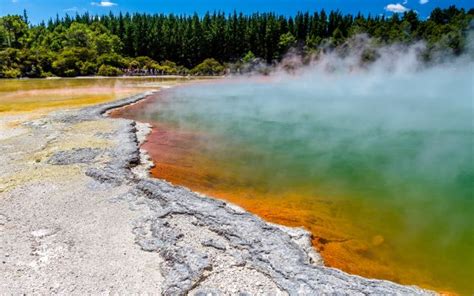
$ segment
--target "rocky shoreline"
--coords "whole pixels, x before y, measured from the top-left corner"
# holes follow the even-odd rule
[[[58,189],[49,185],[29,197],[31,187],[40,184],[54,184],[54,178],[46,182],[42,176],[32,185],[32,180],[0,189],[0,228],[2,236],[1,252],[9,255],[4,258],[0,273],[5,280],[1,289],[9,294],[30,293],[80,294],[85,293],[145,293],[171,295],[255,295],[327,295],[430,295],[435,294],[417,287],[399,285],[388,281],[367,279],[324,266],[320,257],[311,246],[310,234],[303,229],[284,227],[268,223],[236,206],[223,201],[206,197],[179,186],[146,176],[150,162],[139,147],[149,129],[146,125],[123,119],[111,119],[104,116],[107,111],[136,102],[146,97],[147,93],[122,100],[82,109],[78,111],[56,112],[44,118],[24,124],[35,137],[55,136],[36,150],[33,166],[46,170],[58,168],[73,170],[83,181],[73,186],[81,186],[78,202],[90,195],[97,204],[88,209],[94,217],[94,210],[113,213],[107,218],[99,217],[94,225],[100,244],[96,250],[110,250],[109,258],[96,257],[96,262],[83,261],[86,246],[95,246],[87,237],[79,238],[63,226],[60,219],[66,215],[72,216],[70,224],[83,222],[74,211],[74,198],[68,200],[63,192],[69,185]],[[105,143],[59,150],[53,148],[55,141],[60,141],[63,133],[77,134],[76,126],[91,126],[83,131],[90,134],[90,142],[102,141]],[[58,213],[43,209],[51,218],[38,218],[45,213],[27,213],[38,209],[29,209],[30,203],[37,195],[42,196],[41,202],[47,206],[50,195],[58,199]],[[115,243],[121,234],[125,236],[127,255],[113,257]],[[31,246],[33,240],[40,255],[25,255],[17,245]],[[95,274],[81,277],[81,273],[75,272],[74,264],[81,264],[94,270]],[[117,272],[110,276],[110,268],[100,266],[108,263],[115,260]],[[52,248],[55,242],[41,243],[44,240],[60,241],[62,248]],[[106,125],[109,129],[98,133],[93,127]],[[73,203],[69,213],[62,202]],[[68,244],[66,238],[78,242]],[[48,261],[40,252],[48,253]],[[5,155],[14,155],[14,148]],[[69,273],[62,273],[66,265]],[[101,275],[104,280],[96,281]]]

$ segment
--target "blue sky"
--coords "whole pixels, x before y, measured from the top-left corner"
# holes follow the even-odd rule
[[[393,11],[403,12],[408,9],[415,9],[423,19],[428,15],[434,7],[446,7],[453,4],[459,7],[470,8],[474,7],[470,0],[339,0],[193,0],[136,0],[132,1],[122,0],[0,0],[0,15],[13,14],[20,14],[26,9],[31,21],[35,23],[53,17],[57,14],[61,16],[66,13],[73,15],[87,11],[93,14],[102,14],[111,11],[116,13],[121,12],[136,12],[190,14],[196,12],[201,14],[209,10],[212,11],[217,10],[229,12],[236,10],[246,13],[259,12],[274,12],[287,15],[291,15],[299,11],[310,11],[319,10],[323,8],[327,10],[338,9],[345,13],[360,13],[376,15],[382,14],[391,15]]]

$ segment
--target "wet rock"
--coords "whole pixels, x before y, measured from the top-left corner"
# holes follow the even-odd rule
[[[338,270],[321,266],[317,256],[311,253],[309,234],[301,229],[290,229],[270,224],[251,214],[238,211],[221,201],[203,197],[183,188],[171,185],[161,180],[141,180],[135,187],[134,194],[145,197],[152,212],[157,213],[152,223],[141,225],[145,229],[152,229],[146,237],[137,236],[137,242],[149,247],[153,237],[161,243],[154,244],[154,251],[159,252],[166,259],[166,265],[162,267],[167,277],[167,291],[172,294],[187,294],[191,286],[197,287],[202,280],[214,271],[227,270],[233,266],[244,266],[262,274],[283,291],[291,295],[337,294],[345,295],[384,294],[398,294],[421,295],[429,292],[413,287],[408,287],[385,281],[367,279],[351,275]],[[201,243],[196,243],[194,233],[218,237],[201,240]],[[223,250],[228,257],[227,262],[220,262],[219,255]],[[212,250],[207,257],[201,255]],[[189,283],[196,280],[194,286]],[[163,211],[168,215],[162,216]]]
[[[92,178],[100,183],[110,184],[114,186],[118,186],[122,184],[124,180],[124,179],[121,174],[117,174],[117,169],[112,167],[108,166],[107,167],[101,168],[91,167],[93,168],[88,168],[85,173],[88,176]]]
[[[203,289],[201,290],[196,291],[192,294],[195,296],[218,296],[220,295],[220,291],[215,290]],[[244,295],[246,295],[245,293]]]
[[[226,250],[226,246],[223,244],[212,239],[207,239],[200,243],[204,246],[208,247],[212,247],[216,249],[224,251]]]
[[[118,120],[119,128],[116,134],[112,136],[120,144],[110,151],[111,161],[104,166],[88,168],[86,174],[99,182],[119,185],[125,183],[130,186],[127,201],[139,203],[145,208],[146,215],[136,221],[134,225],[135,242],[145,251],[159,254],[163,260],[159,266],[164,279],[163,295],[201,295],[205,294],[220,295],[239,291],[244,294],[301,295],[429,295],[433,293],[415,287],[403,286],[387,281],[368,279],[348,274],[339,270],[323,266],[319,257],[311,246],[310,234],[302,229],[294,229],[270,224],[234,205],[194,193],[185,188],[171,185],[165,181],[138,176],[132,173],[131,169],[140,163],[140,155],[135,123],[127,120]],[[144,97],[137,96],[129,99],[84,109],[78,117],[85,120],[99,116],[110,109],[134,102]],[[259,285],[254,284],[257,278]]]
[[[54,153],[52,157],[49,158],[48,163],[55,165],[66,165],[82,163],[92,163],[100,154],[104,152],[102,149],[94,148],[73,148],[75,149],[65,151],[61,151]]]

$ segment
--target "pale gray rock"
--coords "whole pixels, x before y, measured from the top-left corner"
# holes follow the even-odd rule
[[[18,138],[13,145],[10,138],[0,159],[5,160],[0,176],[4,176],[8,186],[0,187],[0,291],[9,295],[30,294],[97,295],[107,294],[188,295],[430,295],[434,293],[415,287],[405,286],[387,281],[367,279],[323,266],[320,257],[311,246],[309,233],[304,230],[270,224],[234,205],[198,194],[184,188],[138,173],[137,170],[149,167],[139,148],[144,133],[136,130],[144,127],[126,119],[109,119],[102,117],[107,110],[140,101],[147,94],[76,111],[58,112],[26,125],[31,133]],[[108,120],[104,131],[98,129],[89,132],[88,139],[110,140],[110,147],[103,150],[92,147],[60,151],[54,151],[54,144],[74,137],[74,127],[83,122],[103,123]],[[43,172],[25,176],[17,163],[34,155],[39,158],[48,156],[52,154],[47,162],[27,161],[28,170]],[[24,182],[16,182],[16,176],[24,178]]]
[[[434,293],[416,287],[404,286],[388,281],[368,279],[323,266],[322,261],[311,246],[309,233],[301,229],[293,229],[271,224],[235,206],[222,201],[202,196],[182,187],[172,185],[161,180],[132,176],[127,170],[137,165],[140,161],[136,131],[132,122],[121,129],[117,136],[123,138],[123,143],[113,153],[113,162],[104,167],[102,177],[95,180],[106,182],[111,179],[127,180],[132,186],[129,192],[135,202],[140,201],[146,205],[149,215],[137,221],[134,230],[137,244],[145,251],[158,253],[165,260],[159,265],[165,278],[164,295],[180,295],[189,293],[195,295],[209,294],[214,295],[228,294],[313,295],[429,295]],[[109,104],[92,109],[94,114],[103,114],[106,109],[112,108]],[[255,279],[260,279],[259,283],[255,284]],[[233,283],[239,283],[234,288]]]
[[[66,165],[82,163],[92,163],[103,151],[102,149],[94,148],[76,148],[66,151],[61,151],[57,152],[50,157],[48,161],[49,164],[58,165]]]

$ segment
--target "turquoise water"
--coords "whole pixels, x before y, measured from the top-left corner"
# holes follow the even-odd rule
[[[170,130],[195,133],[193,140],[183,145],[197,157],[206,158],[206,165],[190,168],[208,172],[202,186],[218,192],[247,188],[263,193],[265,202],[271,197],[270,208],[279,203],[311,212],[311,219],[301,218],[301,224],[313,230],[311,224],[319,218],[325,219],[320,206],[321,199],[330,204],[332,213],[341,221],[343,237],[363,242],[376,238],[374,243],[362,255],[360,274],[467,294],[474,292],[472,281],[474,277],[474,163],[473,94],[472,87],[473,67],[453,67],[402,74],[373,73],[325,74],[310,72],[297,76],[276,77],[264,80],[240,79],[177,88],[147,102],[143,108],[132,111],[134,118],[166,125]],[[376,265],[388,266],[394,273],[381,273]],[[359,273],[357,264],[347,271]],[[259,199],[261,195],[255,194],[249,198]],[[294,192],[299,194],[298,201],[294,199]]]

